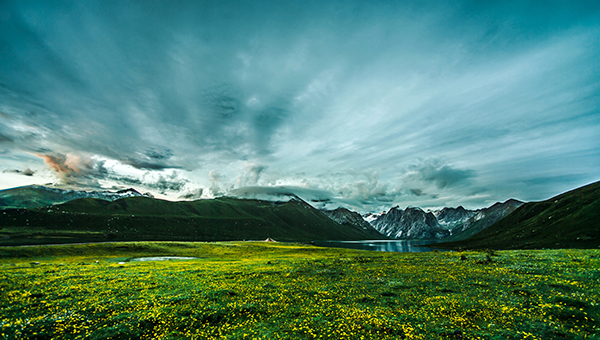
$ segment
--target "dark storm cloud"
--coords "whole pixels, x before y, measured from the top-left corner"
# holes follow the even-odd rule
[[[13,141],[12,138],[9,137],[5,135],[0,133],[0,143],[12,142]]]
[[[411,193],[417,196],[421,196],[424,195],[423,191],[420,189],[410,189]]]
[[[142,160],[129,158],[121,159],[122,163],[129,165],[137,169],[150,170],[154,170],[175,169],[182,167],[162,162],[155,162],[145,161],[142,159],[147,157],[142,157],[141,156]]]
[[[170,158],[173,154],[173,153],[170,149],[158,150],[154,148],[150,148],[145,151],[145,156],[149,157],[151,159],[161,160]]]
[[[157,179],[154,181],[146,181],[142,180],[143,186],[149,189],[153,189],[157,191],[162,194],[167,194],[169,191],[174,192],[179,192],[183,190],[186,185],[189,181],[183,178],[179,178],[176,172],[173,172],[169,175],[159,174]]]
[[[597,179],[600,117],[597,100],[600,95],[600,78],[596,63],[600,56],[600,4],[596,1],[558,2],[423,1],[417,2],[316,1],[186,2],[138,1],[5,1],[0,4],[0,154],[5,158],[9,151],[48,155],[47,162],[66,180],[107,178],[102,169],[64,168],[67,156],[114,161],[157,174],[146,178],[158,192],[185,191],[187,185],[206,188],[204,194],[221,195],[233,188],[255,186],[306,187],[331,193],[331,197],[364,205],[415,200],[432,205],[455,201],[485,204],[515,195],[522,199],[533,199]],[[126,184],[130,174],[111,174],[112,179]],[[445,159],[442,163],[414,163],[419,159]],[[178,177],[164,174],[166,169],[177,169]],[[378,176],[349,175],[351,170]]]
[[[35,173],[36,172],[28,168],[23,169],[25,170],[13,169],[7,169],[2,172],[5,173],[12,173],[21,174],[25,176],[33,176]]]
[[[428,160],[419,164],[410,166],[409,170],[417,173],[414,175],[410,175],[416,177],[424,181],[433,183],[440,189],[454,186],[463,183],[476,176],[474,170],[453,168],[453,167],[438,160]]]
[[[128,176],[119,176],[114,174],[110,176],[110,180],[111,179],[119,183],[129,186],[139,186],[143,185],[143,182],[139,178]]]

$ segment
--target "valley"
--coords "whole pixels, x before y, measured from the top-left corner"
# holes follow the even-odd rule
[[[343,208],[321,212],[300,199],[278,202],[223,197],[211,200],[171,202],[138,195],[113,200],[83,197],[48,206],[29,208],[6,208],[0,212],[0,332],[2,339],[217,339],[459,339],[593,339],[599,336],[600,305],[598,224],[599,182],[538,202],[523,203],[511,199],[473,212],[460,207],[427,212],[419,208],[393,208],[367,222],[360,214]],[[406,246],[371,251],[326,247],[331,239],[351,245],[365,239],[404,242]],[[417,252],[407,245],[411,243],[450,251]],[[266,238],[284,242],[255,242]],[[401,240],[402,236],[413,235],[412,240]]]

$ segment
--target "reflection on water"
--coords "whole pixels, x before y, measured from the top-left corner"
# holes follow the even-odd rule
[[[421,247],[419,246],[435,243],[437,241],[393,240],[395,241],[385,240],[367,240],[363,241],[315,241],[314,244],[318,246],[356,249],[393,252],[425,252],[434,250],[433,248]]]
[[[143,257],[130,259],[130,261],[160,261],[179,260],[186,260],[199,259],[196,257],[190,257],[170,256],[161,256],[159,257]]]

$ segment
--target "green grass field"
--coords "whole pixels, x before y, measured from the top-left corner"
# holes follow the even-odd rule
[[[0,247],[0,338],[11,339],[303,339],[600,339],[600,250],[546,250],[475,252],[387,253],[311,247],[299,244],[250,242],[198,243],[117,243],[48,247]],[[158,255],[199,257],[199,259],[145,262],[129,261],[133,258]]]

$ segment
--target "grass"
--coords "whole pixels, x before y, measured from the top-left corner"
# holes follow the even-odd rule
[[[298,244],[249,242],[197,243],[158,242],[140,242],[48,247],[0,247],[0,338],[13,339],[276,339],[600,339],[600,297],[600,250],[545,250],[476,252],[385,253],[314,247]],[[199,257],[194,260],[148,262],[129,261],[133,257],[159,255]]]

